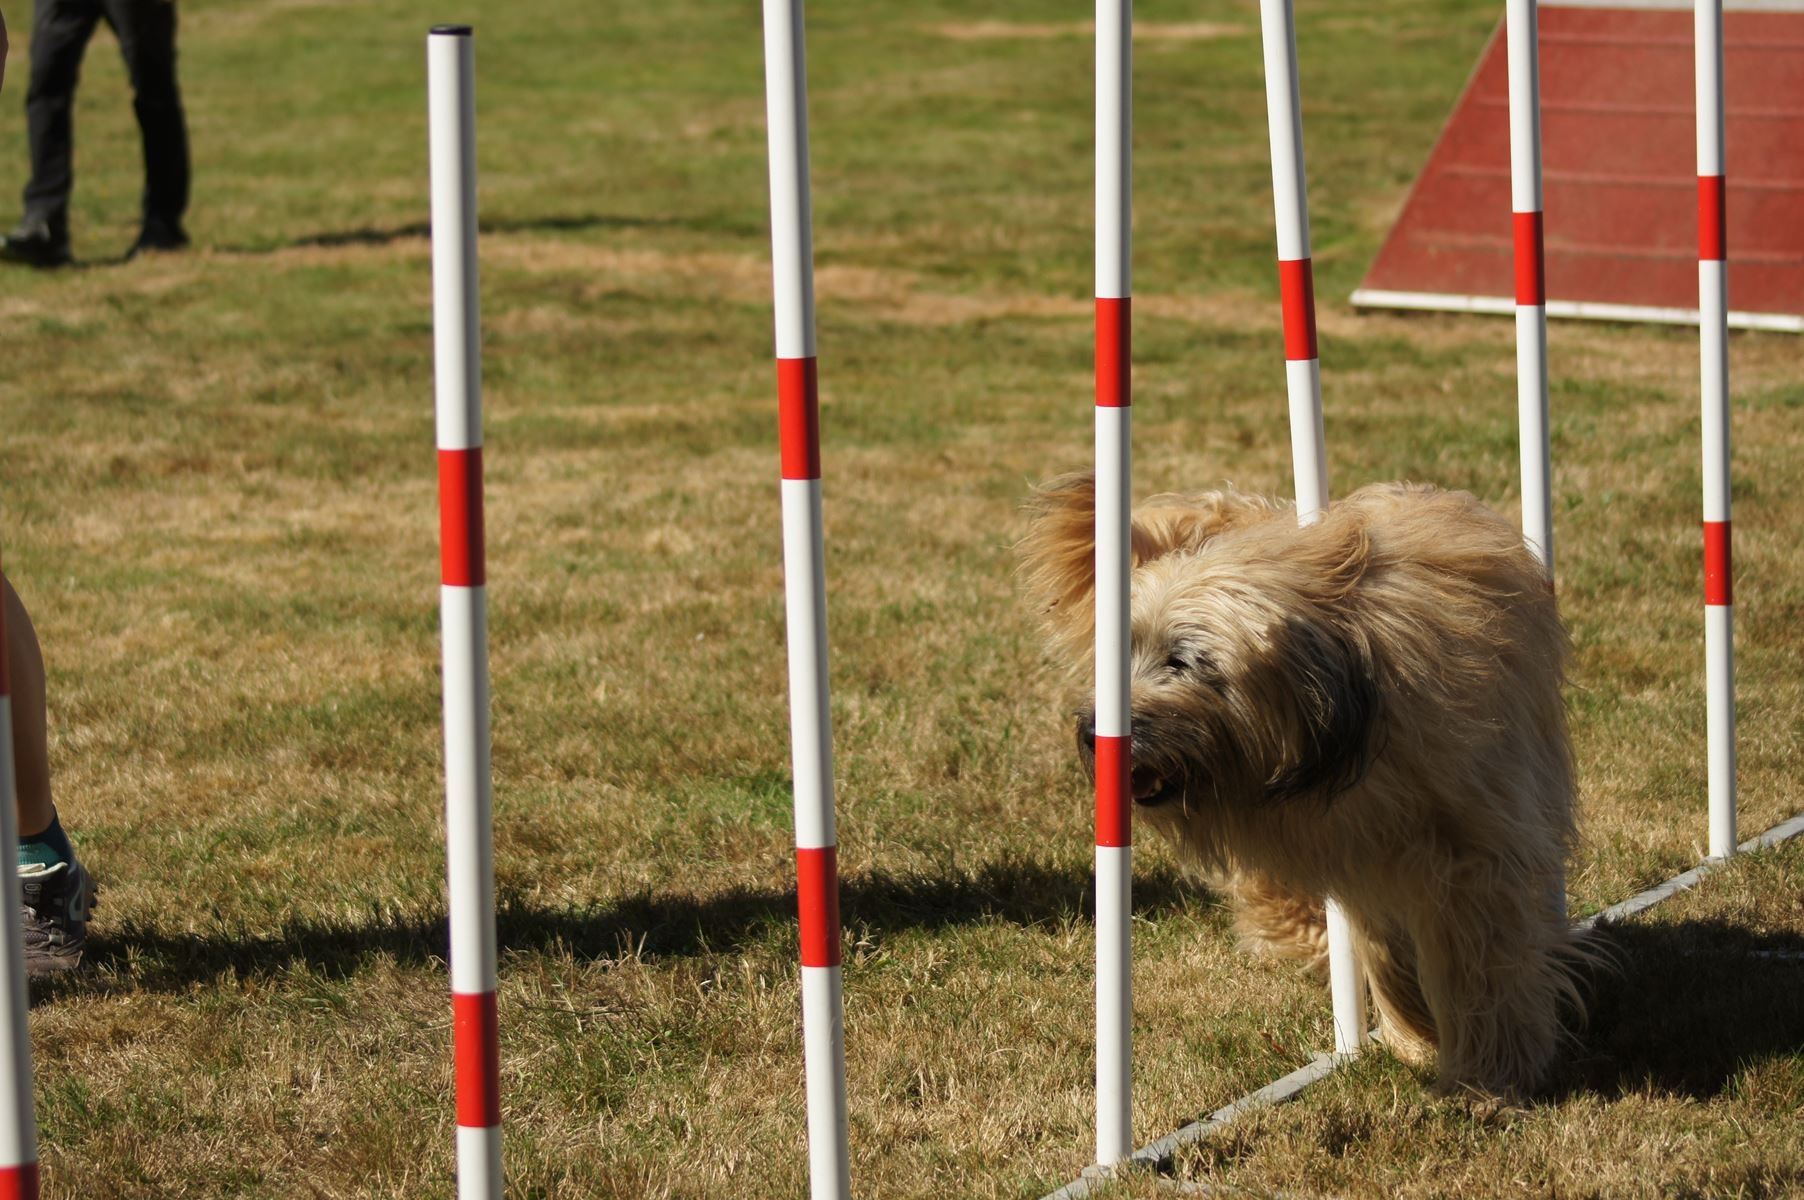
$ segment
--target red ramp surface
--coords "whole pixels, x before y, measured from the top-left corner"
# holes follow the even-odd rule
[[[1539,12],[1548,312],[1550,316],[1698,323],[1698,205],[1692,10],[1623,1],[1606,6],[1543,3]],[[1804,0],[1731,0],[1724,17],[1730,325],[1804,332]],[[1500,29],[1493,37],[1380,254],[1352,301],[1357,306],[1511,313],[1515,312],[1509,165],[1508,79],[1505,40]]]

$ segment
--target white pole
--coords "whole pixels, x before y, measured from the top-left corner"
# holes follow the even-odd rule
[[[1726,189],[1725,185],[1722,0],[1696,0],[1695,23],[1697,162],[1699,197],[1699,274],[1706,604],[1705,612],[1708,746],[1709,854],[1724,858],[1736,852],[1735,727],[1732,611],[1730,463],[1730,420],[1727,343]]]
[[[1506,18],[1512,209],[1516,302],[1517,372],[1522,518],[1525,545],[1543,564],[1551,586],[1554,575],[1554,537],[1552,513],[1543,206],[1537,0],[1506,0]],[[1549,882],[1549,903],[1564,918],[1567,905],[1563,874]]]
[[[0,936],[0,1198],[7,1200],[38,1200],[39,1174],[34,1108],[27,982],[24,969],[21,927],[15,917]],[[9,670],[7,661],[4,607],[0,605],[0,862],[10,871],[18,856],[17,798]]]
[[[1548,389],[1537,9],[1536,0],[1507,0],[1506,25],[1509,89],[1511,178],[1516,294],[1519,423],[1523,530],[1526,543],[1553,576],[1554,559],[1548,418]]]
[[[1096,0],[1095,311],[1095,511],[1096,998],[1096,1161],[1107,1166],[1132,1154],[1131,758],[1129,597],[1131,496],[1131,0]]]
[[[503,1190],[500,1136],[488,675],[482,489],[482,459],[472,32],[466,26],[438,26],[427,37],[437,436],[440,498],[447,867],[450,902],[450,961],[456,1089],[458,1188],[459,1200],[499,1200]]]
[[[1329,500],[1304,158],[1293,9],[1290,0],[1261,0],[1261,16],[1292,449],[1299,524],[1307,525],[1320,520]],[[1365,992],[1347,918],[1332,896],[1327,901],[1330,976],[1336,1053],[1355,1053],[1364,1042],[1366,1031]]]
[[[851,1194],[844,1050],[841,943],[828,679],[824,552],[822,519],[803,13],[801,0],[764,0],[764,21],[776,358],[778,363],[781,484],[801,958],[804,1054],[811,1189],[813,1200],[843,1200]]]

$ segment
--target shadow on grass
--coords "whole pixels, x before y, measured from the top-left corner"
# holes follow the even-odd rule
[[[676,228],[698,228],[718,232],[719,226],[677,217],[641,217],[586,213],[528,218],[484,218],[479,221],[479,234],[570,233],[601,229]],[[400,241],[428,239],[432,231],[429,220],[388,227],[367,226],[309,234],[279,244],[253,244],[217,247],[217,253],[255,256],[293,249],[380,246]]]
[[[439,910],[374,914],[365,921],[292,922],[274,933],[238,933],[229,929],[179,934],[135,922],[118,929],[94,928],[83,974],[34,986],[34,1003],[61,995],[138,991],[179,991],[223,976],[246,979],[302,970],[326,978],[348,978],[378,957],[413,966],[444,959],[447,943],[446,916]],[[747,948],[795,941],[795,891],[737,889],[703,897],[679,892],[646,892],[586,908],[547,909],[504,894],[498,903],[497,924],[505,972],[509,954],[568,953],[580,960],[613,959],[629,953],[648,960],[734,953]],[[938,875],[865,872],[842,881],[842,921],[850,937],[993,922],[1024,927],[1087,919],[1093,904],[1089,866],[1018,858]],[[1204,891],[1167,866],[1137,875],[1134,886],[1136,915],[1154,920],[1172,916],[1206,903]]]
[[[1645,1090],[1703,1099],[1719,1095],[1751,1061],[1804,1054],[1804,936],[1794,932],[1756,933],[1723,921],[1693,920],[1670,923],[1613,925],[1600,932],[1599,941],[1617,961],[1617,971],[1599,971],[1592,984],[1590,1018],[1579,1048],[1556,1086],[1561,1097],[1590,1092],[1611,1098]]]
[[[734,233],[746,236],[760,235],[762,227],[730,227],[717,220],[670,217],[641,217],[588,213],[527,218],[490,218],[479,221],[480,235],[532,233],[572,233],[602,229],[682,229],[711,233]],[[264,242],[195,247],[207,253],[230,256],[261,256],[299,249],[385,246],[396,242],[430,239],[431,227],[427,220],[387,227],[365,226],[305,235],[283,242]],[[116,255],[81,258],[56,269],[78,271],[102,270],[127,265],[137,260],[129,248]]]

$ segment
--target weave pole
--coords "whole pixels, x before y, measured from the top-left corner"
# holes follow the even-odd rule
[[[14,918],[0,937],[0,1018],[0,1200],[38,1200],[39,1175],[34,1104],[27,983],[24,969],[21,926]],[[18,861],[17,786],[12,729],[12,708],[4,604],[0,604],[0,863],[11,865]]]
[[[1549,442],[1547,344],[1537,0],[1506,0],[1506,28],[1509,84],[1510,162],[1516,298],[1517,361],[1522,518],[1525,541],[1552,578],[1554,561]]]
[[[1131,836],[1130,594],[1131,450],[1131,168],[1132,0],[1096,0],[1095,317],[1095,677],[1096,1077],[1096,1162],[1107,1166],[1132,1154]]]
[[[498,1200],[502,1196],[490,750],[484,544],[472,31],[466,26],[437,26],[427,37],[437,438],[441,533],[441,607],[451,982],[456,1093],[458,1195],[461,1200]]]
[[[1732,609],[1730,463],[1730,423],[1727,346],[1726,188],[1725,183],[1722,0],[1695,0],[1695,27],[1697,155],[1699,210],[1699,282],[1705,578],[1705,614],[1708,748],[1709,855],[1724,858],[1736,852],[1736,768]]]
[[[775,338],[778,383],[781,485],[805,1067],[811,1191],[814,1200],[843,1200],[850,1195],[843,1019],[841,943],[828,674],[825,586],[803,12],[801,0],[764,0],[764,18]]]
[[[1329,494],[1322,402],[1293,8],[1291,0],[1261,0],[1261,18],[1289,411],[1298,519],[1301,526],[1319,522],[1327,506]],[[1326,913],[1335,1046],[1336,1053],[1354,1053],[1364,1044],[1367,1027],[1365,991],[1347,919],[1339,904],[1330,896]]]
[[[1541,136],[1541,112],[1537,0],[1506,0],[1511,192],[1516,300],[1516,330],[1522,520],[1525,546],[1542,562],[1551,585],[1554,574],[1554,542],[1552,514]],[[1563,916],[1567,906],[1563,873],[1548,882],[1549,904]]]

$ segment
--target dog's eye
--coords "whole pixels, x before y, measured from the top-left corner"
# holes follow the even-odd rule
[[[1164,663],[1165,669],[1173,675],[1183,676],[1190,680],[1202,683],[1220,691],[1225,684],[1210,654],[1195,648],[1170,651]]]

